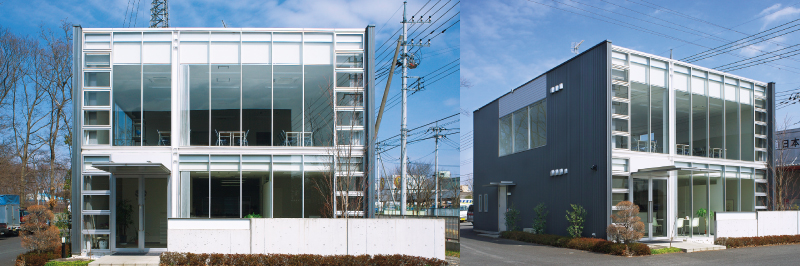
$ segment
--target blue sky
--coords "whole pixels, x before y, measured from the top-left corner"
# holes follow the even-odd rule
[[[462,141],[461,167],[463,178],[470,178],[472,171],[472,121],[471,112],[575,55],[570,50],[573,42],[584,41],[581,47],[586,48],[609,39],[613,44],[666,57],[673,48],[673,58],[680,59],[779,25],[800,18],[800,1],[723,1],[585,0],[519,0],[485,1],[472,0],[463,4],[465,22],[462,29],[462,79],[468,80],[472,87],[461,88],[462,128]],[[731,72],[737,75],[766,82],[777,82],[777,93],[798,89],[800,85],[800,58],[790,58]],[[694,64],[712,68],[766,52],[777,50],[800,42],[800,31],[730,53],[700,61]],[[776,116],[779,127],[786,118],[793,129],[800,125],[800,103],[777,111]]]
[[[370,24],[377,25],[376,46],[380,46],[396,32],[401,26],[403,1],[339,0],[259,1],[253,0],[221,1],[201,0],[197,1],[169,1],[170,27],[222,27],[222,19],[229,27],[354,28],[363,28]],[[413,0],[408,3],[409,16],[419,11],[428,12],[433,21],[441,19],[429,28],[425,25],[416,33],[408,35],[429,38],[435,35],[430,48],[424,48],[417,55],[422,58],[420,66],[408,72],[410,76],[425,76],[432,72],[430,81],[442,78],[409,98],[408,127],[413,128],[459,112],[459,70],[457,61],[444,69],[434,72],[441,67],[458,59],[460,55],[460,23],[456,23],[459,19],[460,5],[455,1],[433,1]],[[11,0],[1,4],[0,26],[9,29],[18,34],[36,36],[40,25],[55,28],[63,20],[86,27],[122,27],[127,24],[132,12],[135,27],[148,27],[150,0],[139,0],[138,11],[129,9],[129,4],[138,0],[94,0],[79,1]],[[459,171],[459,151],[452,146],[457,146],[459,135],[452,135],[453,145],[440,145],[440,165],[442,170],[451,170],[455,176]],[[400,126],[400,105],[386,110],[377,140],[398,134]],[[434,145],[432,139],[409,145],[409,157],[413,161],[433,162]],[[393,169],[399,155],[399,148],[386,152],[386,169]],[[400,75],[395,75],[389,95],[390,99],[399,93]],[[376,102],[379,103],[385,86],[385,80],[376,84]],[[447,127],[459,127],[457,122]],[[445,33],[439,33],[446,28]]]

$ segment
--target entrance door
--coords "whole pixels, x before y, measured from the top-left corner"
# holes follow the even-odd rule
[[[115,227],[115,244],[113,248],[115,252],[132,252],[136,253],[145,252],[155,249],[166,251],[167,245],[167,178],[144,176],[116,176],[115,181]]]
[[[507,186],[498,186],[498,231],[500,232],[508,230],[505,221],[505,216],[507,209]]]
[[[639,215],[645,226],[645,231],[644,238],[650,239],[668,236],[667,225],[668,220],[667,217],[667,179],[663,178],[633,178],[633,203],[638,206],[640,210]]]

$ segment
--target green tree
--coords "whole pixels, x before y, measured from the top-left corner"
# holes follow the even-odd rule
[[[573,210],[567,210],[566,218],[569,224],[568,229],[567,227],[568,234],[572,237],[576,238],[581,236],[583,229],[583,224],[585,220],[586,210],[582,206],[575,204],[570,204]]]

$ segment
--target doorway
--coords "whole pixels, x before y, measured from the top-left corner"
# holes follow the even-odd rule
[[[639,207],[639,216],[646,227],[643,239],[663,238],[668,236],[667,219],[668,202],[667,199],[667,178],[633,178],[633,203]]]
[[[167,196],[168,178],[159,176],[151,176],[115,176],[115,187],[114,191],[115,203],[114,213],[115,239],[112,251],[119,252],[142,253],[150,251],[166,251],[167,247]]]

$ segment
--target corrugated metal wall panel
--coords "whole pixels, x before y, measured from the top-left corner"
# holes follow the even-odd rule
[[[549,86],[547,86],[547,75],[543,75],[535,79],[516,89],[509,94],[504,96],[499,99],[499,117],[504,116],[533,103],[543,99],[547,96]]]
[[[546,233],[562,235],[567,235],[567,222],[564,216],[566,210],[570,209],[570,204],[579,204],[587,210],[584,235],[604,238],[610,207],[609,191],[610,137],[610,95],[608,91],[610,86],[610,43],[604,42],[592,48],[546,73],[547,78],[542,89],[547,100],[547,142],[545,146],[505,156],[498,158],[498,119],[501,115],[502,99],[491,103],[474,113],[474,180],[475,194],[490,194],[490,212],[476,213],[474,229],[496,231],[498,225],[497,188],[485,186],[491,182],[512,181],[517,185],[510,189],[509,204],[520,211],[518,227],[530,227],[535,215],[532,208],[543,202],[549,211]],[[550,177],[548,171],[565,167],[570,172],[564,176]],[[552,94],[548,93],[547,88],[564,83],[564,90]],[[590,169],[595,164],[598,170]],[[505,96],[520,95],[516,93]]]

